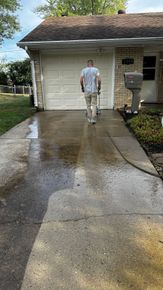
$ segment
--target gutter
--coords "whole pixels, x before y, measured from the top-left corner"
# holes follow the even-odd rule
[[[154,43],[155,45],[156,41],[158,44],[159,42],[163,43],[163,37],[145,37],[143,38],[125,38],[107,39],[94,39],[72,40],[68,40],[62,41],[64,40],[58,41],[29,41],[25,42],[21,41],[17,43],[17,46],[24,48],[26,47],[24,46],[37,47],[41,45],[53,45],[57,46],[62,45],[68,45],[95,44],[107,44],[113,46],[113,45],[117,45],[126,44],[124,45],[131,44],[143,44]]]

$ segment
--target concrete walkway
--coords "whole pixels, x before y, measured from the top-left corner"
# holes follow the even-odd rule
[[[28,120],[14,128],[0,138],[0,145],[3,150],[3,166],[0,172],[1,180],[1,210],[0,214],[1,222],[0,227],[1,233],[0,246],[3,251],[1,255],[1,269],[0,284],[2,289],[37,289],[96,290],[114,289],[157,290],[163,290],[163,184],[149,160],[136,140],[129,132],[119,114],[112,111],[103,111],[96,125],[88,125],[83,112],[75,112],[45,112],[36,114],[32,119]],[[5,172],[5,163],[9,172],[7,180]],[[3,188],[3,182],[8,185]],[[138,166],[144,170],[139,170]],[[132,164],[136,165],[136,169]]]

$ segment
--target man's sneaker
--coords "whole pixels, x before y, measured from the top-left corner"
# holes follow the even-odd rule
[[[96,119],[93,118],[91,121],[92,124],[96,124]]]
[[[87,118],[88,122],[91,123],[91,119],[89,118]]]

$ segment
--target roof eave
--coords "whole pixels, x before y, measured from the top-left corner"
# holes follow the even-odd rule
[[[123,46],[133,45],[157,44],[163,44],[163,37],[143,37],[139,38],[126,38],[106,39],[91,39],[75,40],[71,40],[51,41],[21,41],[17,43],[17,47],[18,46],[24,49],[27,47],[30,48],[35,48],[33,49],[39,48],[37,49],[47,46],[55,47],[66,46],[73,46],[89,44],[97,44],[110,46],[114,47],[119,46],[125,45]]]

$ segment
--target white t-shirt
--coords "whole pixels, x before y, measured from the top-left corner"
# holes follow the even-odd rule
[[[96,77],[100,75],[100,74],[99,70],[95,67],[87,67],[82,70],[81,75],[84,79],[84,89],[86,93],[93,93],[97,92],[97,82]]]

